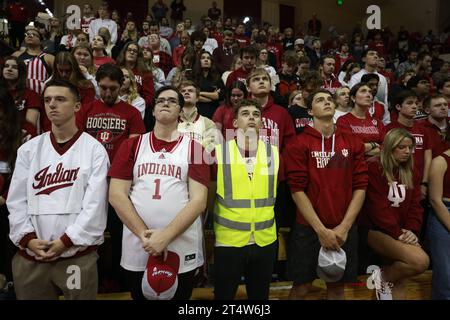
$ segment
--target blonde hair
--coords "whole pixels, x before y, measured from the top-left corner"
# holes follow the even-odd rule
[[[291,106],[294,98],[299,94],[303,93],[302,92],[301,90],[295,90],[290,94],[289,98],[288,102],[289,101],[288,105]]]
[[[259,67],[256,68],[250,72],[250,73],[247,77],[246,82],[248,87],[250,85],[250,81],[253,77],[258,76],[264,75],[268,76],[270,84],[272,82],[270,75],[265,68]]]
[[[412,151],[409,158],[406,162],[400,163],[394,158],[393,152],[403,140],[403,139],[408,138],[412,141],[412,147],[415,147],[415,138],[406,130],[402,128],[397,128],[389,131],[385,137],[382,150],[381,149],[380,159],[383,170],[383,174],[387,179],[389,183],[395,181],[395,173],[398,171],[399,182],[406,185],[407,190],[413,188],[413,156]]]
[[[122,73],[124,69],[125,70],[128,72],[130,80],[130,85],[128,90],[127,101],[130,105],[137,97],[139,97],[137,86],[134,73],[130,69],[125,67],[121,67]]]

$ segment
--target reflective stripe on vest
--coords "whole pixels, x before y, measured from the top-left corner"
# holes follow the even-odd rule
[[[249,223],[237,222],[229,220],[220,216],[216,214],[215,217],[215,222],[222,226],[223,226],[227,228],[242,231],[251,231],[251,224]],[[275,219],[271,219],[269,220],[255,223],[255,231],[263,230],[272,227],[275,221]]]
[[[228,143],[224,143],[222,146],[222,151],[224,190],[224,198],[217,194],[218,201],[223,207],[234,208],[251,209],[251,199],[244,199],[234,200],[232,196],[233,195],[232,188],[233,184],[231,170],[231,166],[230,155],[229,151],[227,147]],[[275,205],[274,188],[274,169],[275,165],[274,160],[272,157],[272,149],[270,144],[265,144],[266,148],[266,152],[268,161],[268,198],[262,199],[255,199],[255,208],[260,208],[273,206]]]

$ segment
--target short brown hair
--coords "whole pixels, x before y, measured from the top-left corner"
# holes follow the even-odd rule
[[[322,93],[330,95],[333,99],[333,96],[330,91],[329,91],[325,89],[320,89],[310,94],[306,100],[307,111],[308,110],[312,110],[312,106],[314,98],[317,94]]]
[[[433,94],[430,96],[426,97],[424,101],[423,100],[423,105],[424,109],[427,108],[429,108],[431,105],[431,101],[433,100],[442,98],[445,99],[445,96],[442,94]]]
[[[234,35],[232,31],[230,30],[226,30],[223,32],[223,36],[226,37],[226,36],[230,37],[233,37]]]
[[[286,63],[289,66],[297,66],[298,64],[298,58],[295,53],[296,52],[290,51],[288,51],[284,53],[282,57],[282,63]]]
[[[183,80],[178,87],[178,90],[182,91],[180,90],[183,88],[189,86],[193,86],[196,90],[197,98],[199,98],[200,94],[200,90],[198,86],[192,81],[188,80]]]
[[[255,99],[244,99],[240,101],[236,107],[234,107],[234,119],[237,119],[238,113],[240,109],[240,108],[248,106],[255,106],[262,114],[262,107],[260,103]]]

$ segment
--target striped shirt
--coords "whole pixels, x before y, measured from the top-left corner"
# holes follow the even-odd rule
[[[26,86],[33,91],[40,95],[43,93],[45,81],[49,78],[50,74],[47,63],[44,58],[46,53],[42,52],[36,56],[28,54],[26,51],[18,57],[25,63],[27,67],[27,77]]]

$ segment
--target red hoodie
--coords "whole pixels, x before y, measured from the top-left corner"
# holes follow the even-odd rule
[[[226,83],[226,87],[227,89],[231,88],[232,85],[234,81],[239,81],[245,84],[246,86],[246,81],[248,74],[249,76],[250,71],[245,70],[243,67],[240,68],[232,72],[228,77]]]
[[[333,75],[332,75],[330,80],[323,80],[323,84],[321,87],[321,89],[323,89],[327,90],[332,94],[334,95],[337,89],[341,87],[342,87],[342,85],[337,78]]]
[[[326,138],[314,128],[306,126],[302,134],[298,135],[287,147],[283,155],[286,171],[285,175],[292,193],[304,191],[308,197],[318,217],[327,228],[334,228],[341,223],[346,213],[355,190],[365,190],[368,182],[367,173],[367,167],[364,154],[364,146],[359,138],[337,127],[334,137],[334,149],[333,148],[333,137]],[[308,225],[301,212],[297,208],[297,223]],[[331,155],[334,150],[334,156]]]
[[[274,103],[272,98],[270,96],[267,105],[263,107],[262,114],[262,127],[260,131],[260,136],[266,136],[265,141],[277,145],[281,153],[283,151],[285,146],[294,138],[296,134],[294,125],[292,119],[286,109]]]
[[[358,224],[372,229],[379,230],[387,234],[396,239],[402,234],[401,229],[411,230],[417,235],[419,234],[422,222],[423,210],[420,204],[420,188],[410,189],[405,189],[405,186],[400,184],[396,181],[390,185],[383,173],[379,156],[370,158],[367,162],[368,168],[369,183],[367,187],[365,202],[361,212]]]

